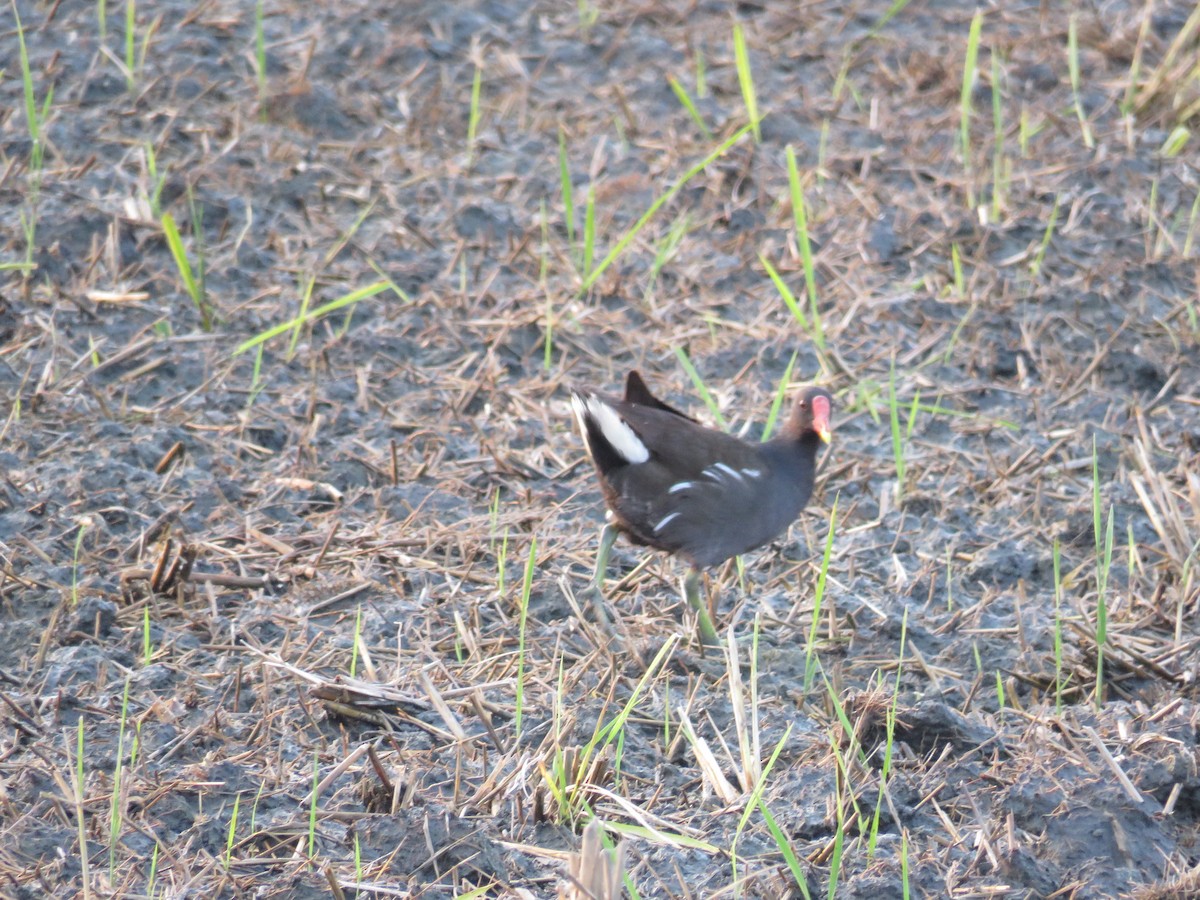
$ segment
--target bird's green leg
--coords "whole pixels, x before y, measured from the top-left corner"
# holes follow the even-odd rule
[[[720,640],[700,592],[702,573],[700,569],[692,567],[684,577],[682,583],[684,597],[690,607],[697,613],[699,630],[703,645],[711,647],[720,646]]]
[[[605,579],[608,559],[619,533],[618,529],[610,523],[605,525],[601,532],[600,545],[597,553],[592,583],[594,587],[602,591]]]
[[[603,589],[608,561],[611,552],[619,533],[619,529],[610,523],[602,529],[591,586],[593,608],[598,621],[606,630],[612,631],[612,622],[607,610]]]

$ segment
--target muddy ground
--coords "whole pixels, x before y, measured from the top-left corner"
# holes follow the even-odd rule
[[[648,897],[1168,897],[1197,895],[1200,441],[1197,177],[1197,111],[1197,20],[1188,2],[1101,2],[1077,10],[1056,2],[987,8],[965,105],[962,93],[973,9],[915,0],[887,19],[884,4],[664,2],[264,3],[259,54],[254,3],[163,3],[122,6],[17,2],[32,91],[27,104],[15,10],[0,12],[0,630],[0,897],[545,897],[572,890],[567,872],[591,818],[622,851],[626,895]],[[781,380],[819,380],[836,392],[835,431],[811,505],[785,538],[710,575],[710,599],[738,654],[702,653],[676,591],[679,562],[620,543],[606,585],[620,634],[595,628],[587,588],[603,509],[566,401],[572,383],[613,391],[634,367],[669,401],[713,422],[679,356],[686,352],[730,430],[759,435]],[[698,166],[750,120],[733,47],[740,24],[762,125]],[[165,236],[169,214],[201,285],[193,302]],[[797,229],[785,148],[793,148],[807,228]],[[797,297],[804,324],[788,309],[762,260]],[[312,310],[368,287],[361,299],[317,316]],[[805,285],[807,235],[818,319]]]

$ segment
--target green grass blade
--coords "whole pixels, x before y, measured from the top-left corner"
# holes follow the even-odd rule
[[[743,99],[756,143],[761,143],[760,116],[758,108],[756,93],[745,40],[744,32],[740,23],[735,23],[733,33],[736,69]]]
[[[560,190],[563,204],[565,224],[567,233],[568,245],[574,253],[575,237],[575,223],[576,215],[574,205],[572,183],[566,146],[565,132],[560,126],[559,133],[559,156]]]
[[[237,347],[231,355],[237,356],[279,335],[287,332],[307,322],[314,321],[332,312],[390,289],[396,292],[407,302],[412,302],[393,282],[383,280],[353,291],[325,304],[250,338]]]
[[[767,419],[763,429],[761,440],[765,442],[769,439],[783,405],[794,367],[798,357],[798,349],[792,355],[788,363],[777,387]]]
[[[161,219],[161,226],[171,254],[184,285],[186,291],[203,319],[206,319],[205,303],[199,283],[196,278],[184,247],[181,236],[172,214],[166,212]]]
[[[960,97],[960,150],[964,167],[969,176],[972,170],[970,139],[970,122],[973,108],[972,95],[977,75],[977,61],[984,13],[980,10],[974,14],[969,30]],[[969,205],[974,206],[973,190],[968,187],[970,198]]]
[[[683,348],[676,347],[674,352],[680,364],[689,376],[709,411],[722,431],[728,431],[728,427],[714,398]]]
[[[737,131],[723,142],[698,163],[693,166],[661,196],[657,198],[633,226],[585,278],[581,287],[582,292],[588,290],[653,217],[659,209],[677,194],[692,178],[725,153],[745,135],[751,130],[748,125]]]
[[[1081,78],[1080,74],[1077,33],[1076,14],[1072,13],[1069,18],[1068,31],[1068,67],[1075,109],[1080,126],[1082,136],[1085,146],[1089,149],[1094,149],[1094,140],[1090,126],[1087,120],[1080,95]]]
[[[797,243],[800,251],[809,303],[812,339],[823,355],[825,348],[825,341],[819,307],[814,263],[807,221],[808,217],[801,180],[799,174],[793,146],[787,145],[786,156],[790,193],[792,202]]]
[[[808,319],[795,296],[782,277],[767,258],[760,252],[759,259],[778,292],[795,319],[806,333],[811,331]]]
[[[668,75],[667,80],[674,94],[707,140],[713,140],[713,134],[704,122],[703,118],[691,97],[681,83],[673,76]]]

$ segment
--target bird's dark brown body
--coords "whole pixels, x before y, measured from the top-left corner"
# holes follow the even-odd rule
[[[677,554],[696,568],[706,568],[767,543],[785,531],[803,509],[812,492],[818,447],[828,438],[832,399],[824,388],[808,387],[800,394],[779,436],[764,443],[750,443],[701,425],[654,397],[636,372],[629,373],[624,400],[591,393],[574,393],[573,405],[597,471],[603,494],[617,526],[636,542]]]

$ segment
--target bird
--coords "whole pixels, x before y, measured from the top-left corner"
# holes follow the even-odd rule
[[[770,542],[786,530],[807,504],[814,486],[818,449],[831,441],[832,394],[816,384],[802,388],[778,437],[754,444],[706,426],[655,397],[636,370],[628,372],[623,400],[588,390],[571,390],[571,405],[609,512],[597,555],[593,585],[601,596],[608,556],[618,535],[623,533],[634,543],[665,551],[689,563],[682,587],[685,600],[697,612],[702,643],[712,645],[720,643],[699,590],[703,571]]]

